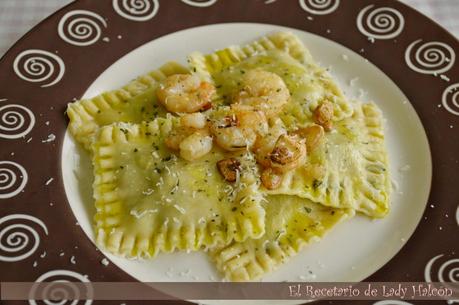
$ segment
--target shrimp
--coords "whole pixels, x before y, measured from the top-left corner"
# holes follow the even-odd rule
[[[333,125],[332,119],[334,114],[334,108],[332,103],[328,101],[325,101],[315,109],[313,114],[314,122],[317,124],[322,126],[325,130],[325,131],[329,131],[332,129]]]
[[[196,113],[192,114],[187,114],[181,117],[180,121],[180,125],[173,129],[165,140],[165,144],[168,148],[179,152],[182,158],[189,161],[193,161],[202,157],[211,151],[213,147],[213,140],[207,127],[207,119],[202,113]]]
[[[214,120],[211,124],[210,129],[218,145],[228,151],[235,151],[249,149],[253,146],[258,137],[266,134],[268,129],[268,122],[263,112],[261,111],[254,110],[250,107],[238,105],[233,105],[230,110],[229,115],[217,120]]]
[[[203,129],[205,128],[207,123],[207,119],[205,115],[201,113],[192,113],[190,114],[186,114],[181,117],[180,122],[182,126],[192,128],[199,129]]]
[[[212,150],[213,144],[213,140],[208,131],[204,129],[196,131],[186,138],[179,144],[180,156],[184,159],[188,161],[193,161],[198,159],[204,156]]]
[[[197,75],[179,74],[175,74],[165,79],[160,85],[156,93],[160,103],[170,112],[179,113],[193,113],[202,110],[210,109],[212,99],[216,92],[216,88],[212,84],[202,81]]]
[[[313,124],[313,125],[303,128],[297,130],[293,133],[305,139],[306,141],[307,151],[310,152],[314,151],[320,144],[324,138],[325,133],[323,127],[319,125]]]
[[[192,134],[195,130],[181,126],[172,130],[171,132],[165,140],[165,143],[166,147],[172,150],[179,151],[180,149],[180,143],[186,138]]]
[[[233,158],[228,158],[230,159],[224,159],[217,162],[217,167],[220,173],[227,182],[236,182],[241,170],[241,164],[238,160]]]
[[[269,130],[269,132],[263,137],[258,138],[255,144],[252,149],[259,164],[266,168],[271,166],[270,155],[275,146],[277,141],[281,135],[286,134],[287,132],[284,127],[280,124],[274,124]]]
[[[272,168],[268,168],[264,170],[263,171],[261,175],[261,181],[263,186],[269,190],[273,190],[279,188],[282,182],[283,176],[275,172]]]
[[[270,167],[275,171],[279,173],[285,173],[292,170],[305,164],[307,155],[307,151],[304,139],[298,138],[300,137],[283,134],[278,139],[273,149],[270,154]]]
[[[268,118],[273,117],[281,112],[283,107],[290,100],[290,92],[282,78],[277,75],[277,74],[261,70],[252,70],[247,72],[242,79],[243,89],[233,96],[233,103],[251,106],[258,110],[263,110]]]

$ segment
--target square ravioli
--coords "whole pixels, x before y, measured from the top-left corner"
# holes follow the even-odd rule
[[[93,142],[99,128],[117,122],[122,122],[139,123],[143,121],[152,120],[159,116],[165,116],[166,112],[157,102],[156,91],[160,82],[169,76],[180,73],[184,74],[189,73],[188,69],[175,62],[171,62],[166,64],[159,69],[139,77],[122,88],[100,94],[100,95],[90,99],[85,99],[69,104],[67,110],[67,114],[70,120],[68,128],[70,132],[80,144],[89,150],[91,143]]]
[[[322,144],[308,155],[308,160],[305,165],[285,174],[281,186],[275,190],[267,191],[271,194],[283,194],[296,195],[322,204],[326,206],[341,208],[352,208],[371,217],[382,218],[389,212],[391,187],[388,159],[385,145],[382,113],[375,104],[360,104],[355,107],[353,116],[335,124],[334,130],[326,135]]]
[[[215,261],[217,268],[229,281],[243,281],[256,280],[265,274],[274,270],[304,248],[307,244],[319,240],[340,221],[353,216],[354,212],[348,209],[337,209],[324,206],[296,196],[274,195],[268,197],[264,204],[266,211],[266,232],[260,239],[250,239],[243,242],[234,242],[227,246],[214,248],[210,252],[211,258]]]
[[[93,147],[93,159],[95,179],[94,192],[97,212],[95,216],[97,244],[115,254],[130,257],[154,257],[160,252],[171,252],[175,250],[197,250],[229,243],[233,240],[243,241],[249,238],[260,238],[264,233],[264,218],[265,212],[261,204],[262,196],[258,190],[257,169],[253,158],[245,152],[231,155],[241,163],[241,173],[239,179],[232,185],[223,180],[215,164],[228,155],[216,148],[204,157],[194,162],[188,162],[175,156],[165,147],[164,139],[177,123],[176,119],[169,117],[139,124],[118,123],[102,128]]]
[[[292,33],[281,32],[264,37],[257,41],[242,47],[235,46],[206,55],[199,53],[194,53],[189,57],[190,67],[204,78],[214,83],[218,89],[220,104],[229,104],[235,93],[245,86],[251,86],[243,82],[243,77],[248,71],[257,69],[274,73],[284,81],[290,92],[291,97],[289,103],[284,108],[280,116],[288,127],[302,126],[312,121],[314,109],[326,101],[331,102],[334,107],[333,120],[338,121],[351,116],[353,111],[351,103],[347,100],[328,72],[314,61],[310,53],[299,39]]]

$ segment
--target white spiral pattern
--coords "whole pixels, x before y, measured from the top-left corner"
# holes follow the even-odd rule
[[[413,70],[419,73],[426,74],[439,74],[447,72],[455,65],[456,55],[453,49],[448,45],[442,42],[434,41],[421,44],[422,39],[419,39],[410,44],[405,53],[405,59],[408,66]]]
[[[28,180],[28,176],[26,170],[20,165],[14,162],[8,161],[0,161],[0,199],[6,199],[14,197],[22,191],[26,185]]]
[[[382,300],[384,301],[379,301],[373,304],[374,305],[412,305],[412,303],[404,302],[406,301],[396,300]]]
[[[35,117],[33,113],[27,108],[21,105],[9,104],[10,105],[0,106],[0,138],[9,139],[15,139],[23,137],[29,133],[33,128],[35,124]]]
[[[430,259],[425,268],[424,275],[426,282],[439,282],[447,284],[448,282],[453,283],[459,283],[459,259],[457,258],[448,260],[442,263],[439,268],[437,274],[436,279],[432,281],[432,268],[435,262],[440,258],[445,255],[441,254]],[[459,300],[451,300],[447,303],[451,304],[459,302]],[[458,288],[453,287],[449,288],[456,289]]]
[[[91,305],[93,301],[91,299],[93,296],[93,290],[89,287],[85,294],[86,295],[80,295],[79,289],[74,285],[72,288],[72,282],[90,283],[88,278],[76,272],[68,270],[52,270],[40,276],[35,282],[40,283],[44,282],[55,283],[55,285],[49,285],[43,291],[41,296],[37,296],[36,287],[32,287],[29,297],[29,305],[37,305],[37,303],[34,299],[50,296],[52,300],[46,299],[42,302],[48,305],[63,305],[68,303],[71,305],[76,305],[79,303],[78,298],[83,299],[87,299],[81,304],[87,305]],[[77,299],[70,302],[71,298]]]
[[[13,214],[0,218],[0,261],[7,262],[16,262],[24,259],[32,255],[38,247],[40,243],[40,236],[34,228],[24,223],[29,222],[41,227],[46,235],[48,235],[48,231],[46,226],[42,221],[35,217],[24,214]]]
[[[432,268],[434,263],[440,258],[444,256],[443,253],[432,258],[426,265],[424,274],[426,282],[443,282],[441,283],[448,282],[459,282],[459,263],[459,259],[451,259],[443,263],[438,270],[437,276],[437,280],[433,281],[432,278]],[[458,266],[452,268],[445,274],[445,270],[453,264],[457,264]],[[446,275],[447,277],[445,280]]]
[[[113,7],[117,14],[127,19],[140,22],[147,21],[153,18],[157,13],[159,9],[159,4],[158,0],[113,0]]]
[[[181,0],[182,2],[187,4],[191,6],[200,7],[208,7],[213,5],[218,1],[216,0]]]
[[[65,72],[65,65],[61,58],[54,54],[47,51],[36,49],[31,49],[22,52],[15,59],[13,68],[17,76],[26,81],[37,83],[42,83],[41,87],[49,87],[54,85],[61,80]]]
[[[375,5],[369,5],[361,10],[357,19],[357,26],[360,32],[370,38],[377,39],[392,39],[398,36],[403,31],[405,23],[405,20],[402,14],[398,11],[389,7],[382,7],[374,9]]]
[[[452,114],[458,116],[459,116],[459,82],[448,87],[444,92],[442,98],[442,103],[444,108]]]
[[[341,0],[299,0],[300,5],[302,9],[309,13],[316,15],[324,15],[329,14],[333,12],[339,7],[340,1]]]
[[[69,12],[63,16],[58,25],[58,33],[61,38],[68,43],[78,46],[88,46],[97,42],[101,36],[103,27],[107,28],[107,22],[99,15],[93,12],[85,10],[77,10]]]

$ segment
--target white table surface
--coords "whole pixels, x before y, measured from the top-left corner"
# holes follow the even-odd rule
[[[0,55],[3,55],[18,39],[39,22],[60,8],[73,1],[70,0],[0,0]],[[438,22],[458,37],[459,37],[459,0],[401,0],[411,5],[425,14]]]

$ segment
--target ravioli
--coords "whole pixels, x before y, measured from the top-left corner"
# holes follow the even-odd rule
[[[312,242],[319,240],[341,221],[351,218],[358,212],[374,218],[384,217],[390,209],[389,199],[391,190],[381,111],[373,104],[350,103],[327,71],[318,65],[300,39],[292,33],[278,32],[242,46],[234,46],[205,55],[196,51],[188,57],[189,69],[171,61],[159,69],[136,79],[123,88],[101,94],[91,99],[77,101],[68,105],[69,131],[90,153],[93,161],[95,181],[93,185],[96,213],[94,219],[97,244],[112,253],[126,258],[153,258],[162,252],[206,250],[219,271],[228,279],[234,281],[255,280],[276,269]],[[189,101],[205,102],[205,107],[190,108]],[[165,79],[160,94],[164,107],[157,100],[158,85]],[[167,78],[176,74],[198,75],[200,79],[182,76]],[[314,128],[297,130],[314,124]],[[214,85],[218,96],[213,99]]]
[[[264,233],[264,210],[261,204],[262,197],[258,190],[255,161],[246,152],[231,156],[240,160],[242,169],[240,179],[233,184],[226,183],[217,171],[216,162],[228,156],[216,148],[202,159],[192,162],[188,162],[170,153],[164,145],[164,139],[175,123],[176,119],[170,117],[165,119],[161,118],[137,125],[121,123],[103,127],[93,147],[94,154],[93,159],[95,179],[94,190],[97,212],[95,217],[97,243],[111,252],[122,256],[152,258],[159,252],[171,252],[175,250],[197,250],[229,243],[233,240],[243,241],[249,238],[260,238]]]
[[[309,161],[306,165],[286,174],[280,188],[267,192],[271,194],[281,194],[296,195],[330,207],[343,208],[352,208],[371,217],[384,217],[389,211],[389,200],[391,189],[389,176],[388,159],[385,147],[384,138],[383,121],[381,112],[375,104],[363,104],[356,107],[353,116],[335,124],[335,130],[326,134],[326,140],[320,147],[309,154]]]
[[[80,144],[89,150],[91,144],[99,128],[117,122],[124,122],[139,123],[143,121],[150,121],[159,116],[165,116],[166,112],[156,101],[156,90],[160,81],[173,74],[184,74],[189,73],[188,69],[175,62],[169,62],[157,70],[139,77],[124,87],[120,89],[103,93],[96,97],[75,102],[68,105],[67,114],[70,120],[68,128],[70,132]]]
[[[204,78],[214,82],[218,90],[220,98],[220,103],[229,104],[233,94],[244,86],[240,82],[242,75],[252,69],[259,69],[275,73],[282,78],[291,92],[292,98],[285,108],[281,116],[284,122],[288,127],[303,126],[311,122],[313,111],[322,103],[327,100],[334,105],[334,121],[338,121],[351,116],[353,111],[352,107],[326,70],[316,64],[309,52],[298,38],[294,34],[281,32],[263,38],[244,47],[235,46],[206,55],[199,53],[194,53],[190,56],[189,61],[193,70]]]
[[[267,196],[267,201],[264,205],[266,210],[266,232],[260,239],[251,239],[241,243],[235,242],[227,246],[214,249],[210,252],[210,256],[215,262],[218,270],[228,279],[232,281],[246,281],[258,279],[265,274],[274,270],[297,253],[309,243],[320,240],[328,231],[341,221],[354,215],[352,210],[329,208],[299,197],[282,195]]]

